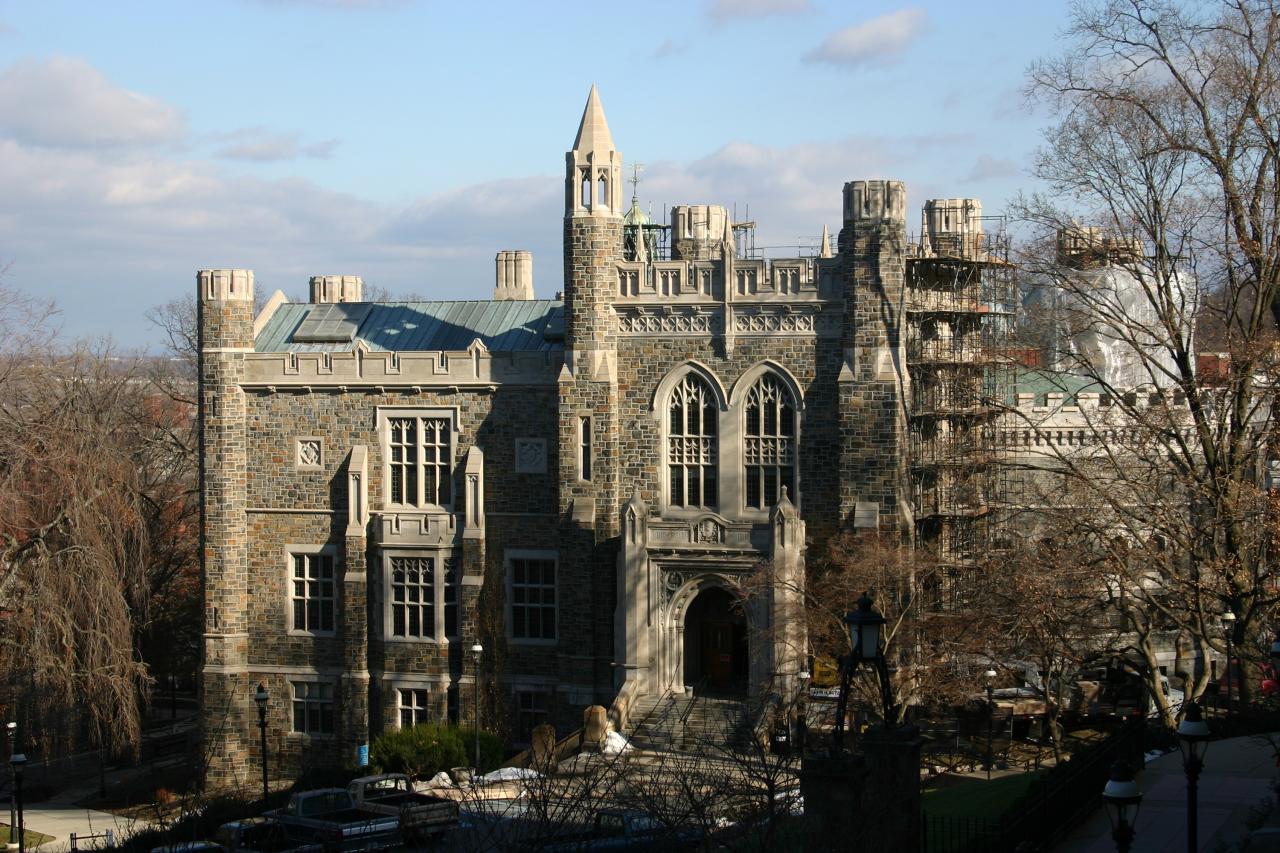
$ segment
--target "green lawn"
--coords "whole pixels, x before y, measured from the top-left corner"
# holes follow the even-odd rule
[[[948,777],[943,785],[925,791],[923,795],[923,807],[927,815],[993,819],[998,817],[1027,790],[1031,783],[1044,771],[996,778],[989,782],[982,778]]]
[[[24,829],[23,836],[24,846],[28,851],[39,845],[47,843],[53,840],[53,837],[28,829]],[[10,826],[4,823],[0,823],[0,843],[7,843],[10,836]]]

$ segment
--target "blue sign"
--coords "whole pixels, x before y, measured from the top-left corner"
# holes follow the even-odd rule
[[[363,744],[358,746],[357,751],[357,755],[358,765],[361,767],[367,767],[369,764],[369,748],[368,744]]]

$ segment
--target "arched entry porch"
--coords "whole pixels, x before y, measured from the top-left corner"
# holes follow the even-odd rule
[[[697,594],[686,609],[684,619],[683,648],[685,683],[707,694],[746,696],[749,687],[750,641],[744,602],[721,586],[709,586]]]

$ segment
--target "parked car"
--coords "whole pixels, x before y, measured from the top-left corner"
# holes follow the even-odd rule
[[[425,841],[456,826],[459,820],[459,806],[455,800],[416,792],[408,776],[401,774],[385,774],[354,779],[347,787],[356,808],[385,815],[398,816],[401,832],[405,840],[411,842]]]
[[[400,845],[402,841],[398,817],[356,807],[350,793],[344,789],[333,788],[294,793],[284,808],[267,812],[264,816],[279,823],[288,837],[295,842],[320,844],[327,853],[350,853],[383,849]]]
[[[301,843],[289,837],[283,828],[277,821],[261,817],[228,822],[220,827],[216,836],[228,853],[322,853],[323,847],[318,843]]]
[[[604,808],[595,812],[590,826],[584,829],[525,839],[512,848],[517,851],[538,851],[542,853],[581,853],[600,850],[639,851],[673,851],[693,849],[701,843],[704,835],[701,830],[691,828],[674,830],[652,817],[642,812],[613,808]]]

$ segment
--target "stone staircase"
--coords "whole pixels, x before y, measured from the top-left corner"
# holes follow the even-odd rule
[[[634,704],[630,717],[632,728],[630,735],[632,744],[641,750],[685,752],[715,755],[730,752],[750,753],[753,717],[749,712],[747,703],[737,699],[703,696],[675,695],[668,693],[659,696],[642,698]]]

